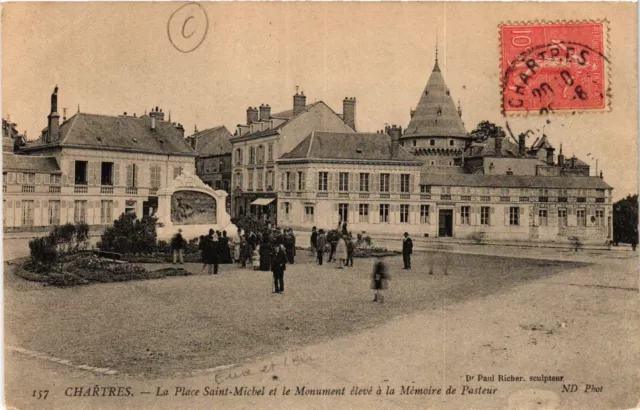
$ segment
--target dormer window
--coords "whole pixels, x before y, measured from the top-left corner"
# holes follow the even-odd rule
[[[358,154],[362,154],[363,152],[364,151],[360,148],[356,149],[356,151]]]

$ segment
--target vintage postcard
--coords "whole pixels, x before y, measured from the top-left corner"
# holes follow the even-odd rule
[[[503,409],[630,409],[640,405],[640,313],[638,278],[638,96],[637,3],[453,2],[90,2],[8,3],[2,5],[2,32],[4,407],[11,409]]]

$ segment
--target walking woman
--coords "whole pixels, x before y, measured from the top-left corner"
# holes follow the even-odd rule
[[[346,264],[348,257],[347,245],[342,235],[340,235],[337,240],[335,256],[336,261],[338,269],[343,269]]]
[[[230,239],[227,235],[226,229],[222,231],[222,236],[219,241],[220,241],[221,258],[220,263],[223,264],[232,264],[232,259],[230,247]]]
[[[262,242],[260,246],[260,262],[259,267],[260,271],[271,271],[271,259],[273,251],[273,247],[271,241],[270,235],[267,234],[263,236]]]

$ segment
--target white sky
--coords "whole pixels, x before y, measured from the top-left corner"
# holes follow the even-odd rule
[[[638,191],[637,52],[636,3],[449,3],[260,3],[202,3],[209,20],[207,36],[197,50],[182,54],[171,45],[166,31],[170,16],[184,3],[15,3],[2,5],[2,115],[17,123],[20,131],[27,130],[30,139],[36,138],[46,125],[50,95],[56,83],[59,87],[59,113],[66,106],[68,118],[76,112],[78,104],[83,112],[106,114],[141,114],[158,105],[190,134],[196,124],[200,130],[224,123],[232,133],[237,123],[244,123],[246,107],[270,103],[273,112],[290,109],[296,84],[306,93],[308,103],[321,99],[341,113],[343,97],[357,97],[357,126],[359,131],[373,131],[383,128],[385,123],[406,126],[433,67],[436,35],[440,46],[440,66],[454,98],[462,101],[463,117],[468,132],[484,118],[505,126],[500,111],[500,54],[498,24],[509,21],[607,19],[609,23],[607,56],[610,60],[611,112],[570,115],[551,115],[545,130],[554,146],[563,143],[565,155],[575,154],[595,166],[586,153],[598,158],[606,181],[614,186],[616,199]],[[508,119],[515,133],[542,128],[547,119],[535,116]],[[185,30],[203,30],[202,20],[191,20]],[[170,28],[174,33],[182,29],[180,24]]]

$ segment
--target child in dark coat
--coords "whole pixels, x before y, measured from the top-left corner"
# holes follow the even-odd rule
[[[371,288],[375,290],[376,292],[374,296],[373,302],[377,302],[384,303],[384,297],[382,293],[383,290],[388,289],[388,280],[391,279],[386,265],[383,261],[382,258],[378,258],[374,265],[372,277],[372,281]]]

